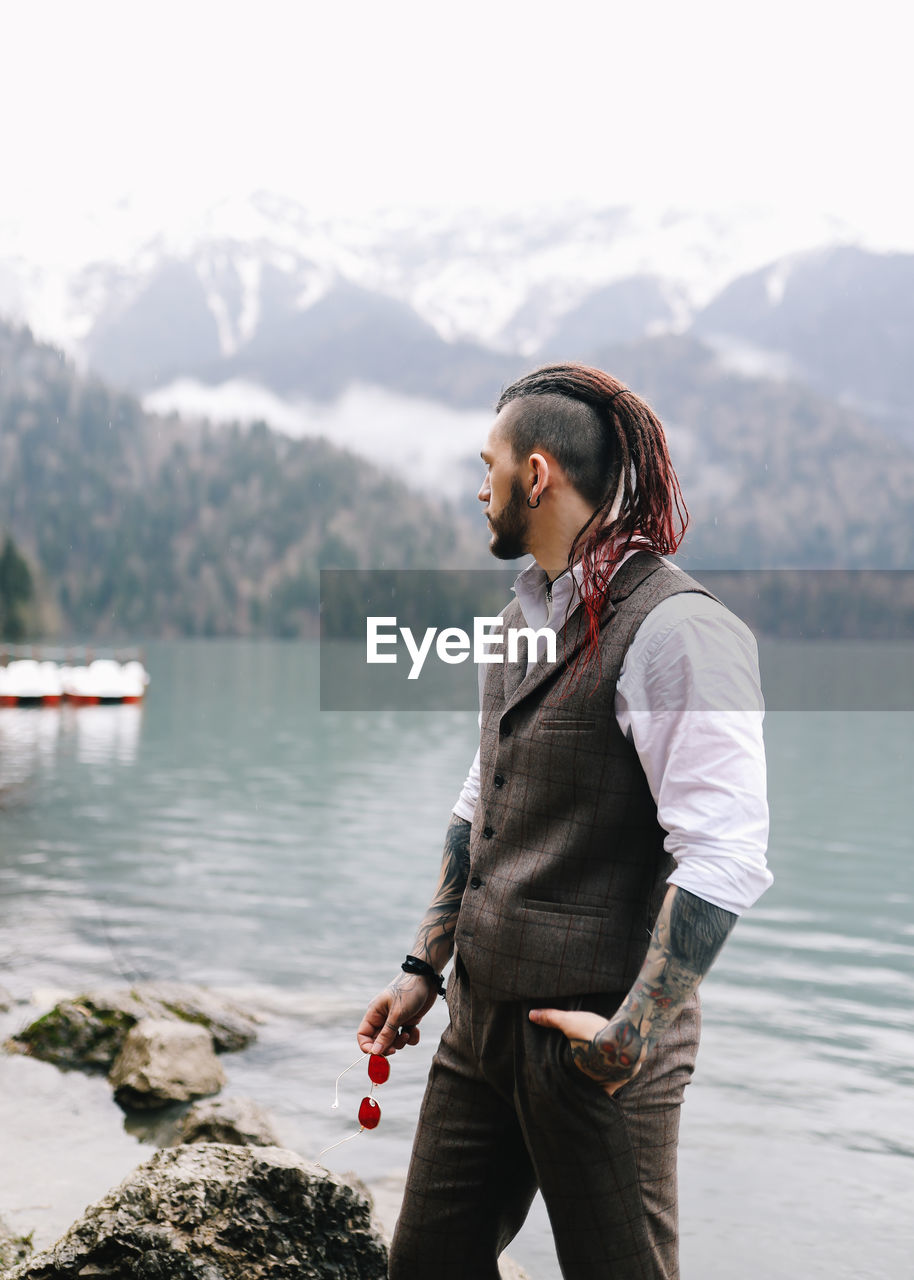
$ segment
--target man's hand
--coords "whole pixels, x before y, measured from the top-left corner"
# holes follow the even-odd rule
[[[671,885],[665,894],[642,970],[618,1011],[609,1022],[596,1013],[547,1009],[530,1010],[531,1022],[561,1031],[571,1042],[573,1059],[578,1067],[612,1094],[635,1077],[651,1049],[673,1023],[712,964],[738,917],[700,898],[686,890]]]
[[[554,1009],[539,1009],[530,1011],[530,1020],[540,1026],[555,1028],[563,1033],[571,1043],[572,1057],[577,1067],[586,1075],[598,1083],[611,1095],[628,1083],[639,1071],[647,1051],[647,1045],[630,1019],[618,1015],[610,1021],[595,1013],[583,1011],[566,1011]]]
[[[437,992],[429,980],[421,976],[402,973],[371,1002],[357,1031],[357,1040],[363,1052],[387,1056],[408,1045],[419,1043],[420,1033],[417,1024],[435,1003]]]

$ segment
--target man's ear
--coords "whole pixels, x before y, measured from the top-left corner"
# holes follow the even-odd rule
[[[535,487],[538,495],[541,495],[550,482],[550,465],[549,460],[543,453],[532,453],[528,460],[531,474],[530,487]]]

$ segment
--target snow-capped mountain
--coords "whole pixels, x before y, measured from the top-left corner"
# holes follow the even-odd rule
[[[229,359],[254,335],[267,305],[265,296],[280,278],[293,307],[305,312],[341,281],[404,304],[447,342],[463,341],[530,356],[551,337],[562,319],[598,288],[647,279],[656,301],[652,323],[680,329],[729,282],[786,254],[860,238],[853,228],[835,219],[778,214],[760,209],[724,214],[669,210],[646,212],[629,208],[538,210],[520,213],[386,211],[359,219],[317,217],[289,198],[261,192],[246,199],[226,200],[178,223],[151,226],[146,212],[122,205],[52,237],[38,228],[0,226],[0,309],[77,354],[92,346],[93,335],[152,290],[167,292],[159,277],[177,263],[186,267],[199,286],[199,299],[210,318],[218,355]]]
[[[474,438],[501,385],[536,360],[596,359],[600,350],[668,333],[693,333],[714,344],[721,364],[748,376],[796,380],[865,408],[903,436],[911,434],[912,255],[876,253],[852,227],[838,221],[753,209],[724,213],[567,208],[514,213],[389,211],[360,218],[318,216],[289,198],[261,193],[221,202],[179,222],[125,205],[68,228],[66,239],[38,226],[0,227],[0,314],[25,321],[110,382],[143,393],[150,409],[246,420],[258,415],[289,433],[338,435],[375,456],[402,421],[440,421],[435,406],[457,416],[427,433],[454,446],[428,452],[438,468],[450,466],[459,440]],[[338,422],[324,409],[339,406]]]
[[[697,315],[692,331],[716,344],[727,359],[730,353],[751,350],[782,360],[785,372],[804,380],[824,394],[849,403],[895,427],[914,428],[914,254],[871,254],[851,245],[789,256],[732,282]]]

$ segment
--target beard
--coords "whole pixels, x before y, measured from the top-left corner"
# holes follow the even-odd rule
[[[489,517],[491,532],[490,552],[497,558],[504,560],[512,560],[523,556],[527,551],[529,517],[524,490],[517,476],[512,479],[510,496],[505,506],[497,517]]]

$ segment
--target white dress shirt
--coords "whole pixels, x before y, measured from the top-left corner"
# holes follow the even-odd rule
[[[768,820],[765,755],[762,733],[763,708],[756,641],[747,626],[715,600],[695,592],[668,597],[648,613],[628,648],[616,687],[615,712],[620,728],[636,749],[657,807],[659,824],[667,831],[665,847],[677,864],[668,881],[728,911],[741,915],[774,881],[766,863]],[[535,562],[520,573],[513,587],[528,627],[558,630],[579,604],[580,563],[549,585],[546,573]],[[453,812],[471,822],[480,790],[480,758],[478,750]],[[527,669],[539,656],[531,645]],[[480,665],[480,690],[488,667]]]

